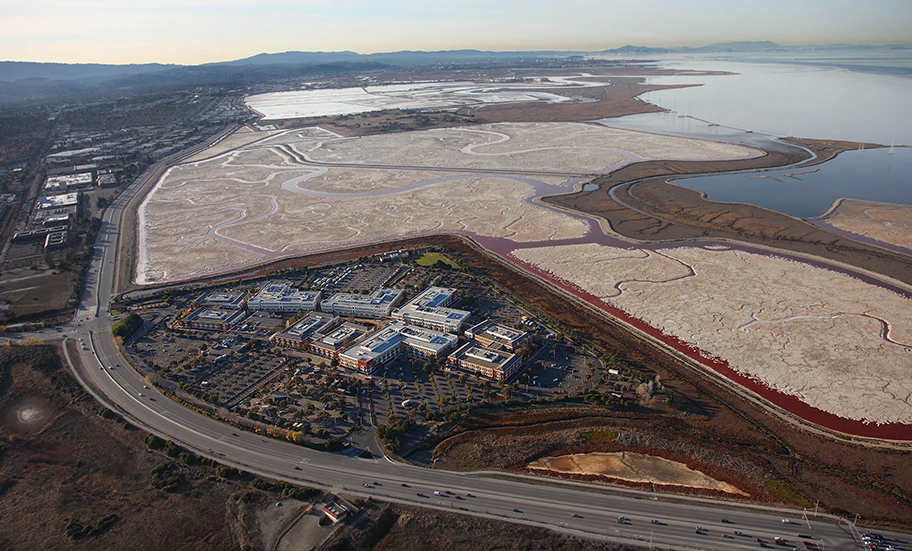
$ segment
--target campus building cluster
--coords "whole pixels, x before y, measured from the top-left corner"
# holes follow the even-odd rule
[[[465,330],[465,343],[461,344],[459,334],[468,324],[471,312],[450,307],[456,297],[454,288],[429,287],[397,309],[403,290],[381,287],[368,294],[337,293],[323,299],[321,292],[297,289],[288,283],[269,283],[252,296],[248,293],[205,293],[195,301],[197,308],[183,318],[184,327],[208,330],[226,330],[236,328],[251,312],[262,311],[274,314],[298,314],[303,316],[272,334],[268,340],[276,345],[309,353],[338,362],[343,367],[367,375],[403,355],[422,361],[445,362],[448,367],[493,380],[509,380],[521,371],[523,363],[516,350],[529,341],[525,332],[486,320]],[[359,323],[348,318],[383,321]]]

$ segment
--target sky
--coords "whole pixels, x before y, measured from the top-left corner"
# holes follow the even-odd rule
[[[495,50],[601,50],[629,44],[651,46],[699,46],[716,42],[765,39],[788,45],[831,43],[912,43],[912,0],[659,0],[461,0],[449,2],[425,0],[0,0],[0,60],[82,63],[140,63],[153,62],[191,64],[238,59],[265,52],[350,50],[362,53],[404,50],[478,49]]]

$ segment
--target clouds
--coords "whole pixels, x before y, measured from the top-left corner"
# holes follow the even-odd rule
[[[237,58],[263,52],[295,50],[353,50],[365,53],[403,49],[604,49],[630,43],[661,46],[696,45],[729,40],[772,40],[785,43],[835,42],[912,42],[907,23],[912,19],[912,3],[901,0],[871,0],[864,2],[837,0],[771,0],[749,4],[724,0],[525,0],[467,0],[431,3],[417,0],[368,1],[364,0],[148,0],[140,3],[110,0],[33,0],[29,2],[0,0],[0,51],[5,59],[77,62],[140,62],[149,61],[196,63]]]

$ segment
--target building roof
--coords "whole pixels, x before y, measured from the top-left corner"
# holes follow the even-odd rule
[[[399,346],[404,339],[396,327],[387,326],[377,332],[367,336],[365,339],[342,352],[342,355],[360,360],[368,361],[378,357],[387,352],[392,348]]]
[[[72,205],[77,205],[79,192],[72,192],[64,194],[47,197],[40,197],[38,200],[39,208],[43,209],[50,208],[57,208]]]
[[[383,288],[379,288],[371,293],[366,295],[353,293],[335,293],[323,302],[327,305],[355,307],[356,306],[375,306],[380,307],[394,303],[402,293],[401,289]]]
[[[250,301],[256,303],[271,303],[287,305],[304,304],[310,304],[314,303],[319,299],[320,291],[311,291],[295,289],[288,283],[271,283],[264,286]]]
[[[393,316],[399,318],[418,323],[423,322],[438,325],[450,325],[461,326],[470,316],[471,312],[440,306],[449,302],[455,293],[455,289],[431,286],[404,305],[393,312]]]
[[[317,344],[336,349],[340,348],[345,340],[354,341],[369,331],[368,327],[347,323],[331,331],[316,343]]]
[[[455,345],[458,339],[455,335],[444,333],[410,325],[399,322],[395,322],[393,325],[399,327],[399,331],[406,343],[413,346],[436,352],[449,348]]]
[[[473,342],[468,342],[450,356],[462,361],[466,361],[478,365],[494,369],[502,369],[510,360],[517,355],[500,350],[495,350],[481,346]]]
[[[490,320],[485,320],[466,331],[466,334],[472,337],[481,336],[499,342],[512,344],[523,338],[526,334],[525,332],[503,325],[497,323]]]
[[[216,323],[230,323],[236,321],[246,313],[242,310],[229,310],[204,307],[196,310],[186,317],[184,321],[194,321]]]
[[[326,314],[314,312],[307,315],[288,328],[275,334],[274,337],[302,340],[308,339],[312,336],[323,332],[332,326],[339,318]]]

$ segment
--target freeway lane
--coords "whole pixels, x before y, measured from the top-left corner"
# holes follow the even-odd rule
[[[366,460],[319,452],[242,431],[187,409],[148,387],[139,373],[130,367],[112,340],[110,329],[113,320],[108,311],[117,268],[115,258],[123,208],[146,181],[140,180],[132,185],[105,211],[89,272],[90,277],[70,333],[87,345],[79,353],[83,367],[78,375],[140,426],[216,460],[262,475],[340,491],[543,526],[571,533],[626,543],[654,543],[666,548],[724,550],[761,548],[756,537],[770,543],[778,535],[792,542],[813,541],[822,549],[842,551],[861,549],[849,523],[820,518],[801,524],[782,524],[783,515],[798,520],[796,513],[736,506],[708,500],[668,498],[644,492],[614,490],[574,483],[555,482],[544,485],[531,483],[523,478],[507,478],[432,470],[392,462],[383,458]],[[434,491],[453,492],[463,498],[435,496]],[[629,524],[618,524],[620,515],[630,518]],[[708,529],[703,535],[695,532],[697,525]],[[746,536],[735,536],[734,530],[743,532]],[[725,517],[733,524],[720,522]]]

